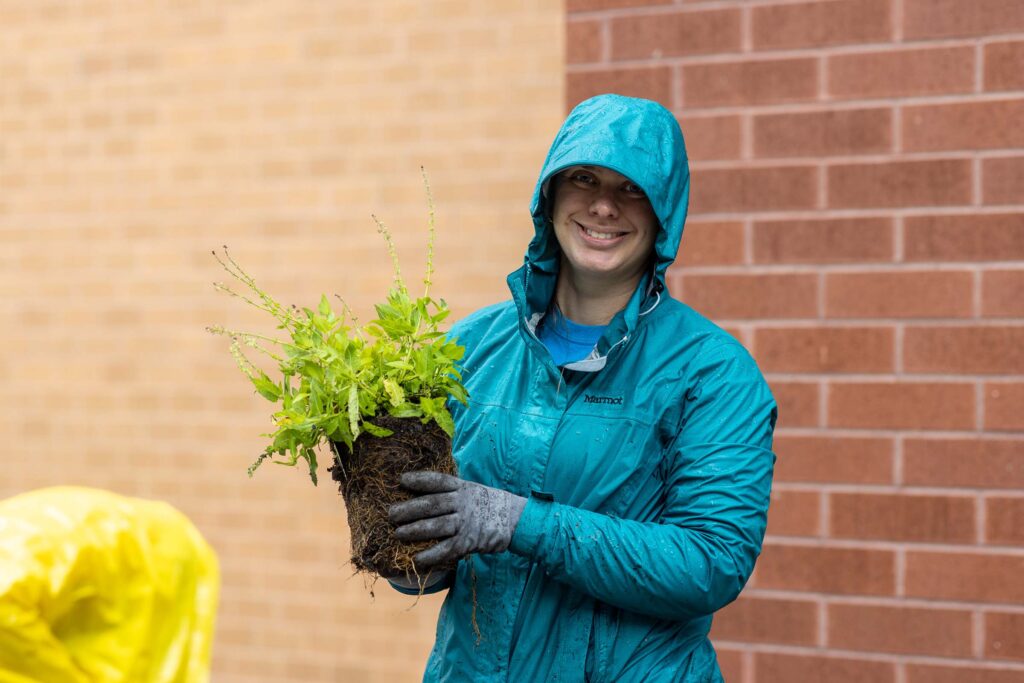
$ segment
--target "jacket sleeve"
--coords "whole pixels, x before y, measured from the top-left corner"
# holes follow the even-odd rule
[[[510,550],[539,564],[549,576],[616,607],[664,619],[685,619],[712,613],[735,599],[748,579],[761,548],[766,525],[774,457],[770,449],[777,407],[754,361],[739,344],[725,343],[701,353],[692,365],[697,368],[689,377],[682,423],[666,457],[664,510],[656,523],[627,520],[531,497],[514,533]]]

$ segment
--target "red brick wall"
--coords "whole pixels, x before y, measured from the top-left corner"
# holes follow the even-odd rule
[[[693,174],[691,216],[670,285],[673,293],[733,331],[755,354],[779,401],[778,460],[766,547],[747,591],[717,619],[713,633],[728,682],[1006,683],[1024,680],[1024,226],[1024,3],[1019,0],[872,0],[713,2],[630,0],[567,0],[567,106],[602,91],[656,98],[677,113],[687,139]]]

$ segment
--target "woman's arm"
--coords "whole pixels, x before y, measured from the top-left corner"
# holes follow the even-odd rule
[[[735,599],[751,574],[764,536],[774,458],[770,448],[776,413],[775,402],[751,357],[735,343],[721,344],[697,359],[696,377],[691,378],[683,422],[669,454],[664,511],[658,523],[645,523],[617,518],[531,497],[519,521],[508,549],[539,564],[549,576],[619,608],[667,619],[680,619],[712,613]]]

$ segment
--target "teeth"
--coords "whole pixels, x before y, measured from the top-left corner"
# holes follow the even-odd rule
[[[599,239],[610,239],[616,236],[618,233],[606,233],[598,232],[591,230],[587,228],[583,228],[586,234],[592,237]]]

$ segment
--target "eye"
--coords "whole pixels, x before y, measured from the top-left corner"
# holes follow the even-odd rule
[[[596,183],[596,180],[593,175],[583,170],[576,170],[570,172],[568,176],[569,179],[574,182],[583,185],[592,185]]]
[[[628,182],[623,186],[623,190],[628,194],[632,196],[638,197],[642,197],[646,196],[644,190],[640,186],[632,182]]]

